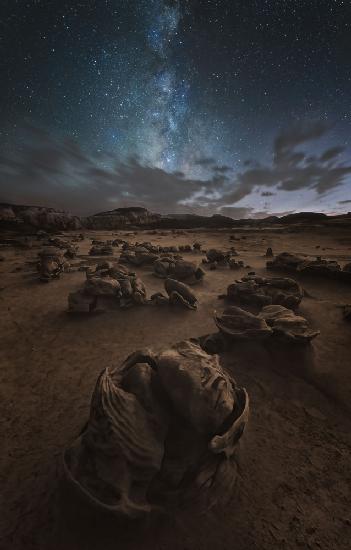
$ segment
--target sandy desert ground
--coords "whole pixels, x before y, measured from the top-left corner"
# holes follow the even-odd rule
[[[252,270],[266,276],[264,253],[269,245],[275,253],[285,251],[324,256],[344,263],[351,260],[351,235],[342,230],[318,229],[302,232],[285,230],[187,231],[182,236],[169,232],[153,235],[141,231],[126,237],[123,231],[113,233],[127,240],[167,245],[201,242],[204,248],[228,248],[233,244],[249,269],[233,271],[223,267],[207,272],[203,282],[193,288],[200,300],[197,311],[173,308],[136,307],[126,310],[113,308],[99,315],[73,317],[67,314],[67,294],[82,285],[86,274],[77,269],[48,284],[39,283],[34,265],[39,248],[24,250],[10,247],[0,251],[5,260],[0,263],[0,300],[1,320],[0,343],[1,441],[0,466],[2,511],[0,517],[0,548],[15,550],[24,549],[110,550],[114,549],[193,550],[208,549],[265,550],[305,548],[328,550],[349,550],[351,543],[351,433],[350,429],[351,399],[351,325],[343,319],[341,305],[351,302],[351,285],[313,277],[299,279],[307,293],[300,306],[301,313],[321,332],[308,349],[299,350],[286,346],[272,351],[261,344],[243,343],[221,357],[222,364],[249,393],[251,402],[250,419],[240,448],[240,473],[237,489],[228,505],[199,516],[194,509],[185,509],[158,524],[121,526],[112,518],[101,517],[71,495],[61,484],[61,452],[76,436],[87,419],[91,396],[97,376],[104,367],[117,365],[136,349],[149,346],[157,350],[181,340],[214,332],[213,311],[225,307],[219,297],[234,280]],[[79,255],[71,264],[96,263],[97,259],[87,256],[92,238],[111,239],[112,232],[85,232],[86,239],[80,243]],[[149,294],[163,288],[163,282],[152,275],[150,266],[135,269],[146,285]],[[190,253],[185,257],[200,261],[201,253]],[[228,236],[234,233],[239,239],[231,243]]]

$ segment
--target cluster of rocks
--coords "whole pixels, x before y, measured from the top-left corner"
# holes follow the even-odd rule
[[[229,285],[226,294],[219,297],[243,306],[248,306],[259,312],[255,314],[235,305],[226,308],[221,315],[215,314],[215,322],[219,330],[218,335],[211,335],[207,339],[205,348],[216,352],[221,350],[227,343],[233,340],[260,340],[271,337],[292,343],[304,344],[308,343],[320,333],[310,328],[307,319],[295,313],[304,295],[303,290],[294,279],[283,277],[264,278],[251,274]]]
[[[258,316],[237,306],[231,306],[225,309],[221,315],[215,315],[215,321],[220,333],[224,338],[224,342],[218,339],[218,345],[224,344],[234,340],[260,340],[271,337],[290,343],[302,344],[306,344],[321,333],[317,330],[310,329],[307,319],[297,314],[292,310],[281,305],[268,305],[263,307]]]
[[[45,248],[38,253],[39,259],[37,266],[38,271],[39,275],[39,280],[42,282],[49,282],[50,280],[59,278],[61,274],[69,269],[70,265],[67,259],[64,254],[64,250],[56,247],[51,246]]]
[[[351,262],[348,263],[342,268],[339,263],[333,260],[323,259],[319,256],[314,259],[307,259],[298,255],[285,252],[279,254],[272,260],[267,262],[266,267],[270,270],[278,270],[299,273],[303,275],[316,275],[339,280],[347,282],[351,282]]]
[[[132,272],[123,264],[114,264],[108,260],[97,265],[95,269],[91,267],[86,268],[86,279],[83,288],[69,294],[68,299],[68,311],[72,313],[86,313],[99,312],[103,311],[105,303],[104,299],[112,300],[122,308],[126,308],[136,305],[179,305],[186,308],[196,310],[198,301],[194,293],[187,285],[177,280],[169,278],[165,280],[164,286],[167,296],[160,292],[153,294],[148,300],[145,286],[141,279]]]
[[[60,237],[49,237],[44,244],[44,246],[48,247],[52,246],[59,249],[64,250],[64,256],[71,259],[75,258],[77,254],[79,249],[78,246],[69,241],[70,240],[63,239]]]
[[[155,254],[177,254],[180,252],[188,252],[201,251],[201,244],[198,242],[196,242],[192,245],[188,244],[176,246],[177,245],[164,246],[153,244],[148,241],[140,243],[139,242],[131,243],[124,241],[122,246],[123,250],[128,250],[132,251],[137,248],[141,248],[145,249],[149,252]]]
[[[132,246],[131,245],[127,246],[123,246],[123,251],[120,256],[120,262],[122,262],[136,266],[151,265],[159,258],[159,252],[155,250],[158,247],[147,247],[143,245],[136,245]]]
[[[187,261],[182,259],[177,259],[174,257],[162,257],[153,262],[154,275],[160,278],[172,278],[180,281],[184,281],[188,284],[194,284],[200,282],[206,273],[194,262]]]
[[[197,242],[196,242],[192,245],[188,244],[182,245],[179,246],[179,251],[182,252],[188,253],[193,252],[200,252],[202,251],[202,247],[201,243]]]
[[[124,518],[136,519],[179,505],[196,502],[198,509],[203,511],[230,498],[237,479],[237,465],[238,443],[243,435],[249,414],[249,400],[246,390],[238,385],[232,377],[221,368],[218,357],[207,354],[197,342],[184,341],[157,354],[149,350],[136,351],[120,366],[111,370],[107,368],[99,375],[92,398],[88,423],[74,443],[64,452],[63,462],[66,479],[82,497],[102,510]]]
[[[191,244],[187,244],[176,246],[177,245],[164,246],[153,244],[148,241],[140,243],[139,242],[133,243],[129,243],[125,241],[123,245],[123,250],[132,250],[138,247],[142,247],[146,249],[154,254],[176,254],[179,252],[201,252],[201,243],[195,242],[192,246]]]
[[[149,265],[153,267],[153,274],[160,278],[171,278],[191,284],[197,283],[203,279],[205,272],[194,262],[184,260],[181,255],[173,252],[179,247],[161,247],[148,243],[142,243],[128,244],[123,245],[123,250],[119,259],[120,262],[135,266],[142,266]],[[167,254],[164,249],[168,250]]]
[[[285,277],[275,277],[267,278],[254,275],[249,275],[227,286],[227,293],[224,297],[230,301],[234,301],[240,304],[260,307],[273,304],[277,305],[281,305],[294,310],[300,303],[303,297],[303,290],[299,284],[293,279]]]
[[[67,272],[70,268],[70,264],[68,260],[75,258],[78,252],[78,246],[67,240],[60,237],[48,237],[43,244],[44,248],[38,253],[39,260],[37,266],[40,281],[47,282],[60,277],[63,272]]]
[[[208,265],[211,270],[215,269],[219,266],[229,267],[232,269],[238,269],[244,267],[244,262],[240,260],[238,261],[234,258],[238,256],[238,254],[233,246],[229,251],[223,251],[216,249],[211,249],[206,252],[206,257],[202,259],[202,263]]]
[[[70,293],[68,297],[68,311],[72,313],[89,313],[102,310],[101,301],[99,298],[106,298],[111,299],[121,307],[127,308],[137,304],[145,304],[147,300],[145,287],[141,279],[137,277],[135,273],[129,271],[125,266],[108,262],[104,262],[97,265],[95,271],[89,268],[86,272],[86,280],[82,289],[75,292]]]
[[[90,256],[112,256],[113,254],[113,246],[112,241],[105,241],[93,240],[92,243],[89,253]]]

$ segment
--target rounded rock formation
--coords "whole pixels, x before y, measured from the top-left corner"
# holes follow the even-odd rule
[[[105,369],[98,378],[92,398],[89,420],[81,435],[63,454],[64,475],[77,491],[91,503],[103,510],[128,519],[143,518],[152,511],[165,510],[170,505],[183,505],[187,502],[197,502],[199,510],[204,510],[229,498],[236,481],[237,471],[235,456],[248,419],[249,409],[248,395],[219,365],[218,356],[208,355],[196,342],[184,341],[157,355],[149,350],[134,353],[119,367],[112,370]]]

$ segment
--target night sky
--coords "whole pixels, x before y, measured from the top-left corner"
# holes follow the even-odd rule
[[[305,210],[333,213],[351,210],[351,2],[338,0],[229,0],[225,1],[105,0],[66,1],[44,0],[2,0],[0,8],[1,121],[0,200],[60,207],[80,213],[129,205],[141,205],[160,212],[224,213],[237,218]]]

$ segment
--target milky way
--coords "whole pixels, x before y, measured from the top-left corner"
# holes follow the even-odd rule
[[[7,1],[1,4],[1,71],[5,84],[0,88],[2,156],[1,183],[13,178],[11,185],[18,185],[17,197],[21,196],[22,180],[28,169],[17,159],[25,147],[23,125],[41,128],[54,140],[74,139],[84,155],[94,159],[96,173],[107,170],[104,178],[110,179],[116,163],[126,163],[132,157],[140,164],[169,173],[181,182],[189,181],[189,194],[184,193],[176,204],[160,205],[158,196],[147,204],[170,210],[185,206],[217,212],[253,215],[302,209],[332,211],[343,211],[351,198],[348,162],[350,154],[349,134],[351,126],[349,40],[351,25],[351,6],[348,2],[321,0],[275,2],[262,0],[190,0],[186,1],[160,0],[90,0],[70,2],[54,0]],[[323,124],[321,134],[291,144],[292,164],[289,170],[275,159],[277,139],[282,135],[304,135],[306,127],[316,128],[316,123]],[[53,175],[56,184],[69,185],[69,174]],[[323,153],[337,148],[331,164],[323,160]],[[22,169],[15,177],[9,167],[11,163]],[[119,201],[121,193],[116,192],[110,199]],[[129,188],[126,198],[137,199]],[[36,167],[36,178],[42,177],[43,171]],[[17,154],[16,164],[8,159]],[[82,173],[78,165],[73,173]]]

